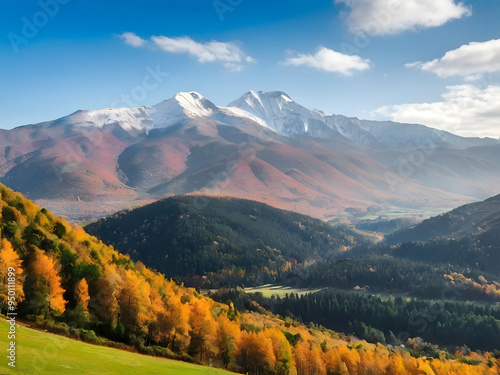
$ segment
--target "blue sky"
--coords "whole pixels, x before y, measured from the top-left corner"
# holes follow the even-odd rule
[[[6,128],[58,118],[78,110],[115,106],[153,105],[182,91],[197,91],[222,107],[249,90],[283,90],[301,104],[333,113],[359,117],[421,123],[469,136],[500,136],[500,86],[498,82],[500,66],[500,2],[495,0],[459,1],[449,0],[322,0],[309,1],[287,0],[226,0],[140,1],[48,0],[19,2],[6,0],[0,6],[0,128]]]

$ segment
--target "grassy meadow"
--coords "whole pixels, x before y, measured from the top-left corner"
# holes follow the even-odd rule
[[[89,375],[108,374],[118,374],[123,375],[134,374],[171,374],[194,375],[202,374],[213,375],[231,374],[229,372],[218,369],[165,359],[147,356],[111,348],[92,345],[53,334],[32,329],[18,324],[16,328],[16,368],[9,367],[6,355],[2,355],[0,361],[0,375],[9,374],[44,375],[70,375],[85,374]],[[10,341],[7,336],[8,324],[5,320],[0,319],[0,347],[3,353],[7,352]]]

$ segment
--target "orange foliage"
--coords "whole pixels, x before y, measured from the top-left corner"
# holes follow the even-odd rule
[[[220,315],[217,320],[218,327],[217,331],[217,335],[215,343],[218,350],[217,356],[226,368],[227,367],[234,355],[237,343],[241,340],[241,334],[239,325],[235,322],[230,320],[226,315]]]
[[[291,366],[292,358],[292,353],[291,346],[285,336],[281,331],[277,329],[272,328],[265,331],[266,336],[271,339],[273,348],[273,352],[276,359],[276,373],[286,373]]]
[[[149,292],[150,287],[149,284],[136,275],[132,270],[123,270],[121,277],[120,291],[117,297],[120,310],[120,318],[122,322],[131,326],[138,332],[146,334],[147,325],[149,318],[150,305]]]
[[[75,286],[75,300],[82,306],[84,311],[88,311],[88,305],[90,298],[88,291],[88,284],[85,278],[82,278]]]
[[[38,283],[45,286],[47,288],[48,294],[49,307],[56,313],[61,314],[65,311],[65,306],[67,302],[63,297],[65,291],[61,286],[61,279],[55,267],[55,260],[52,258],[46,255],[42,251],[37,249],[36,252],[36,257],[32,264],[32,268],[33,274],[36,278]],[[37,289],[41,290],[44,288],[39,288]]]
[[[407,375],[407,372],[405,368],[403,360],[400,354],[396,353],[392,355],[391,355],[390,359],[389,364],[387,367],[386,372],[387,375]]]
[[[146,345],[154,344],[169,348],[184,355],[188,353],[200,361],[254,374],[285,374],[294,373],[294,366],[298,375],[357,374],[428,375],[491,375],[500,373],[500,358],[495,363],[489,354],[482,355],[471,353],[470,358],[477,360],[480,364],[473,366],[453,360],[413,358],[403,349],[389,350],[381,344],[374,345],[363,342],[354,349],[347,346],[349,342],[334,337],[331,333],[307,328],[297,323],[287,324],[271,314],[258,314],[247,312],[239,312],[228,316],[229,306],[217,303],[167,279],[162,275],[148,269],[140,262],[133,264],[128,256],[121,255],[112,248],[85,233],[81,228],[69,226],[65,221],[39,211],[38,207],[21,199],[28,216],[23,216],[18,209],[12,207],[10,215],[20,226],[27,225],[28,221],[38,220],[41,230],[49,232],[54,222],[60,222],[66,230],[62,243],[70,248],[70,255],[76,257],[78,262],[91,263],[99,267],[100,278],[90,292],[86,278],[81,279],[75,286],[74,293],[75,299],[81,306],[102,321],[115,325],[120,322],[132,333],[145,340]],[[61,286],[57,260],[38,249],[30,246],[28,260],[32,259],[28,268],[36,291],[44,294],[50,309],[59,314],[65,311],[64,290]],[[24,277],[19,257],[9,241],[2,239],[0,243],[0,277],[6,278],[5,270],[11,265],[17,269],[16,282],[17,300],[22,302]],[[445,279],[454,285],[463,284],[493,296],[500,288],[500,284],[494,282],[490,283],[483,277],[478,278],[479,283],[458,274],[445,275]],[[21,196],[0,186],[2,197],[11,201]],[[300,335],[301,340],[292,348],[283,331],[293,335]],[[325,340],[329,349],[324,353],[319,346]],[[0,302],[6,298],[6,289],[0,289]],[[46,233],[51,238],[55,238],[54,234]]]
[[[8,298],[8,285],[10,281],[14,281],[15,299],[16,303],[21,303],[24,299],[23,285],[25,277],[23,273],[22,263],[17,252],[12,247],[11,243],[6,239],[1,239],[0,244],[0,278],[1,282],[0,287],[0,302],[2,305],[7,304]],[[9,269],[11,266],[14,270],[15,275],[14,280],[9,280]]]
[[[237,356],[238,360],[245,372],[256,373],[264,373],[272,371],[274,369],[276,361],[273,350],[272,340],[266,336],[262,331],[257,333],[243,331],[238,346]]]

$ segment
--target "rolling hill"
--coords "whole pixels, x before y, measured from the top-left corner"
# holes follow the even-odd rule
[[[480,241],[486,246],[498,246],[497,235],[500,231],[500,194],[483,201],[464,205],[444,214],[430,218],[416,225],[395,232],[387,236],[388,243],[399,243],[411,241],[426,241],[439,238],[445,238],[458,240],[473,237]]]
[[[418,340],[410,341],[406,347],[393,348],[372,344],[310,324],[306,327],[290,317],[275,316],[252,300],[247,311],[239,310],[231,301],[220,303],[174,282],[119,253],[75,225],[72,225],[0,184],[0,197],[2,238],[0,242],[0,278],[9,278],[16,300],[13,306],[8,304],[9,289],[4,284],[0,291],[0,305],[3,312],[8,307],[15,310],[17,319],[29,319],[32,325],[65,336],[99,345],[130,349],[146,354],[189,361],[250,374],[288,374],[297,372],[357,374],[360,367],[374,374],[394,373],[396,367],[405,373],[433,372],[438,375],[451,373],[487,375],[498,371],[498,365],[489,354],[470,353],[451,355],[436,347],[431,347],[434,359],[428,359],[429,345]],[[178,363],[170,363],[98,346],[89,346],[16,326],[16,363],[21,371],[30,371],[34,365],[37,372],[77,372],[85,361],[83,372],[97,373],[101,371],[126,373],[123,365],[135,371],[196,371],[194,367]],[[494,328],[500,326],[493,316],[480,316]],[[362,329],[380,334],[371,327],[354,322]],[[15,268],[14,281],[6,272]],[[462,320],[469,330],[473,328],[469,320]],[[78,360],[67,362],[78,351]],[[1,323],[0,332],[7,326]],[[124,363],[116,363],[122,357]],[[134,367],[137,362],[141,369]]]
[[[281,278],[285,271],[316,261],[333,257],[355,246],[368,242],[363,235],[346,227],[336,227],[319,220],[289,211],[285,211],[257,202],[232,198],[219,198],[200,196],[179,196],[165,199],[130,211],[120,212],[85,226],[86,230],[135,260],[155,268],[161,272],[201,286],[210,287],[228,282],[249,284],[273,282]],[[196,280],[188,276],[197,276],[202,280]]]

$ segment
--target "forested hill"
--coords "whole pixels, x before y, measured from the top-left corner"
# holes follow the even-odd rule
[[[500,233],[500,194],[483,201],[465,205],[444,214],[430,218],[414,226],[400,230],[386,237],[386,241],[390,244],[401,243],[411,241],[425,241],[440,238],[448,238],[457,240],[467,237],[475,236],[484,237],[487,241],[495,233]]]
[[[87,226],[86,230],[122,252],[128,253],[134,259],[156,268],[170,277],[184,277],[190,275],[207,275],[208,279],[250,283],[274,281],[292,267],[299,267],[308,261],[329,258],[366,240],[362,235],[345,227],[335,227],[320,220],[295,213],[274,208],[261,203],[247,200],[198,196],[180,196],[165,199],[134,210],[121,212]]]
[[[410,357],[410,348],[398,348],[369,344],[351,337],[346,337],[312,324],[307,327],[290,318],[274,316],[253,302],[249,307],[260,313],[239,311],[234,303],[218,303],[174,282],[119,253],[83,231],[80,227],[70,224],[0,184],[0,226],[1,230],[0,251],[0,295],[1,313],[11,307],[11,290],[15,288],[17,318],[30,319],[33,326],[91,343],[138,351],[142,353],[192,361],[216,367],[223,367],[235,372],[257,375],[320,374],[410,374],[452,374],[485,375],[498,374],[500,363],[487,352],[483,355],[469,351],[448,356],[446,352],[436,349],[436,358]],[[18,350],[19,362],[30,362],[25,351]],[[102,356],[102,349],[96,346],[92,352]],[[54,355],[54,362],[63,354],[64,350]],[[11,267],[15,269],[15,277],[9,275]],[[95,367],[93,360],[89,359],[88,366]],[[43,373],[43,366],[36,368]]]
[[[281,374],[297,373],[296,369],[313,365],[322,373],[340,371],[342,362],[331,362],[338,357],[345,361],[358,352],[350,349],[347,342],[331,331],[309,329],[295,322],[291,325],[269,313],[261,314],[237,311],[232,304],[218,303],[174,282],[121,254],[85,232],[82,228],[69,223],[0,184],[0,281],[0,313],[16,311],[16,318],[28,319],[33,326],[90,343],[138,351],[142,353],[210,365],[248,374]],[[376,355],[384,369],[392,364],[393,360],[388,350],[375,352],[373,345],[370,349],[371,356],[362,361],[360,357],[349,373],[354,374],[357,366],[369,366]],[[19,362],[29,364],[29,355],[19,349]],[[442,362],[444,366],[468,369],[468,365]],[[53,357],[56,362],[63,352],[56,352]],[[483,375],[487,369],[485,360],[481,367]],[[99,346],[92,352],[102,356]],[[327,366],[323,358],[333,358]],[[426,359],[419,359],[421,365],[427,365]],[[12,293],[15,288],[15,302],[13,306]],[[402,361],[403,350],[396,360]],[[87,365],[95,365],[91,359]],[[314,362],[306,360],[317,357]]]

